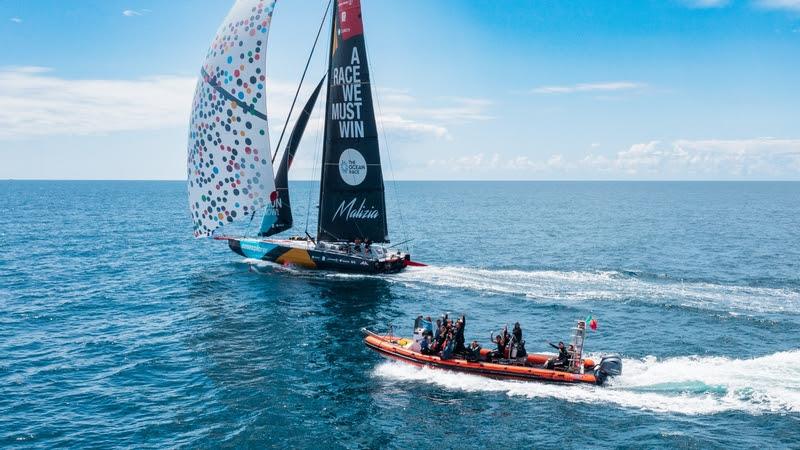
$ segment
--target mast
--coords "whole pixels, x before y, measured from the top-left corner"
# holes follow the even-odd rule
[[[339,0],[334,0],[332,7],[330,41],[328,57],[326,92],[324,128],[323,135],[322,167],[320,172],[320,188],[318,205],[317,238],[318,242],[321,238],[322,232],[321,219],[325,180],[326,176],[325,163],[326,158],[325,154],[329,132],[330,103],[332,86],[331,84],[333,61],[334,45],[336,41],[336,26],[338,14],[338,6]]]
[[[370,79],[364,35],[360,0],[334,0],[328,79],[328,93],[326,101],[325,134],[323,153],[318,222],[318,240],[325,241],[368,239],[374,242],[388,242],[384,188],[377,130],[372,99]]]

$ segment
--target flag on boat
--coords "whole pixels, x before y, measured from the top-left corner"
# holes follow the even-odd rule
[[[596,319],[595,319],[590,315],[586,318],[585,322],[588,327],[596,331],[598,327],[598,323]]]

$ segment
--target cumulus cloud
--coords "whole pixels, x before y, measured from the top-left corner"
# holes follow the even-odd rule
[[[0,139],[21,138],[59,134],[88,135],[137,130],[148,130],[187,126],[196,81],[196,77],[158,76],[127,80],[89,79],[70,79],[59,77],[50,68],[36,67],[0,68]],[[490,119],[485,112],[490,102],[478,99],[444,98],[421,101],[406,90],[388,89],[386,98],[380,93],[382,115],[378,120],[388,134],[410,139],[429,138],[450,139],[449,125]],[[294,83],[271,80],[268,87],[268,110],[271,121],[271,133],[280,133],[296,88]],[[296,114],[313,88],[309,85],[304,87]]]
[[[387,88],[379,88],[373,95],[378,130],[381,140],[384,132],[393,139],[414,141],[430,138],[448,140],[453,138],[450,129],[453,125],[489,120],[493,118],[486,112],[491,105],[489,100],[455,97],[441,97],[430,99],[420,99],[407,89]],[[283,128],[297,86],[292,83],[272,80],[268,88],[269,103],[268,107],[271,120],[271,132],[278,136]],[[302,90],[292,117],[292,122],[302,107],[302,103],[310,94],[315,86],[307,85]],[[324,107],[320,101],[316,106],[310,120],[310,124],[318,124]]]
[[[35,67],[0,69],[0,138],[26,137],[53,134],[102,134],[119,131],[166,128],[187,123],[192,95],[196,80],[191,77],[159,76],[131,80],[67,79],[54,76],[49,68]]]
[[[796,179],[800,174],[800,139],[753,138],[737,140],[678,140],[668,143],[657,141],[634,144],[627,149],[619,152],[612,158],[589,154],[580,161],[580,166],[602,173],[633,177],[654,178],[669,178],[724,179],[787,178]]]
[[[21,18],[17,17],[13,17],[9,19],[11,22],[18,23],[18,24],[23,22],[23,20]]]
[[[409,92],[395,89],[379,89],[376,96],[376,111],[379,123],[387,130],[399,134],[404,138],[413,138],[421,134],[425,134],[448,140],[452,139],[450,125],[461,124],[489,120],[493,117],[486,112],[492,103],[486,99],[455,97],[443,97],[421,100],[409,94]]]
[[[566,94],[592,92],[603,92],[626,91],[641,89],[647,86],[643,83],[626,81],[617,81],[615,82],[589,83],[585,83],[570,85],[562,85],[542,86],[531,89],[529,93],[538,94]]]
[[[465,172],[472,172],[479,169],[492,168],[497,167],[499,156],[495,154],[492,158],[487,159],[483,153],[476,153],[478,154],[467,155],[459,157],[440,159],[429,159],[426,164],[429,169],[441,170],[458,173]]]
[[[629,175],[643,175],[652,176],[708,178],[720,177],[725,178],[781,178],[786,177],[797,178],[800,173],[800,139],[753,138],[755,139],[725,140],[714,139],[704,140],[678,140],[667,144],[656,141],[632,145],[628,150],[619,152],[609,167],[618,169]]]
[[[800,179],[800,139],[753,138],[736,140],[677,140],[670,142],[652,141],[634,144],[626,149],[613,154],[603,154],[591,153],[570,157],[560,153],[553,153],[548,156],[511,155],[476,153],[463,156],[428,160],[423,170],[446,177],[467,178],[511,178],[626,179],[681,180],[713,180]]]

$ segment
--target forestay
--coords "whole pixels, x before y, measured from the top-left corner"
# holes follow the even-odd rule
[[[238,0],[219,29],[207,53],[196,88],[192,109],[188,143],[187,170],[190,208],[196,237],[211,235],[215,229],[227,223],[250,217],[277,199],[273,176],[266,110],[265,66],[267,39],[275,1],[253,0]]]
[[[290,136],[275,178],[275,188],[278,193],[278,198],[266,209],[259,232],[259,236],[269,236],[291,228],[293,224],[293,220],[288,185],[288,173],[310,117],[324,81],[323,77],[312,93],[299,116]]]

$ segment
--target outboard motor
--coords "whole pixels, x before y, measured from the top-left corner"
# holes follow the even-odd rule
[[[601,358],[600,362],[594,367],[594,372],[598,385],[603,385],[609,376],[617,376],[622,374],[622,361],[620,355],[610,355]]]

